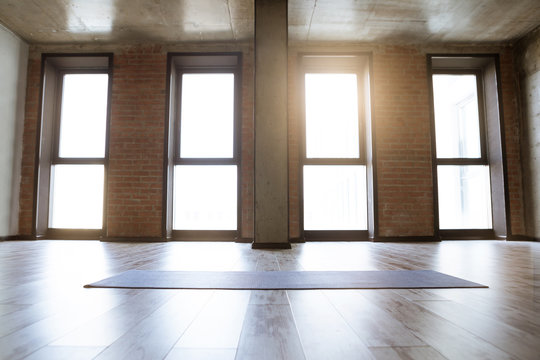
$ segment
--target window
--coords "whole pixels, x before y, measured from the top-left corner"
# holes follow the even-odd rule
[[[506,169],[503,147],[504,129],[501,125],[502,118],[498,85],[498,57],[494,55],[475,55],[471,56],[449,55],[428,55],[428,62],[431,68],[430,76],[433,104],[432,132],[434,139],[433,145],[434,193],[436,218],[435,228],[441,238],[505,238],[510,228],[505,173]]]
[[[305,239],[359,239],[367,237],[368,223],[368,180],[366,141],[366,104],[369,100],[366,87],[367,65],[364,57],[355,55],[333,56],[305,55],[302,59],[302,80],[304,91],[304,124],[302,158],[303,229]]]
[[[439,229],[492,229],[491,212],[491,202],[489,172],[484,139],[483,122],[479,108],[479,79],[477,73],[459,73],[453,74],[435,73],[433,77],[433,95],[435,119],[438,185],[439,211]]]
[[[238,198],[239,158],[238,151],[239,135],[238,131],[240,70],[240,56],[236,54],[210,54],[206,55],[190,54],[176,55],[170,55],[171,63],[170,122],[168,140],[173,144],[169,148],[169,166],[167,170],[167,178],[170,183],[167,199],[166,234],[170,237],[181,239],[233,239],[237,236],[239,204]]]
[[[104,229],[104,208],[106,166],[108,149],[107,144],[107,132],[108,126],[110,77],[109,70],[112,56],[50,56],[44,55],[44,83],[42,107],[40,150],[36,212],[36,235],[53,237],[66,235],[66,231],[99,237]]]

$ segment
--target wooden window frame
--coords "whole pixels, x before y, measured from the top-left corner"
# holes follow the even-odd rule
[[[436,239],[450,240],[473,239],[506,239],[511,237],[511,230],[505,145],[505,133],[503,123],[503,109],[500,80],[500,62],[498,54],[435,54],[427,54],[428,86],[430,97],[431,137],[434,211],[434,234]],[[481,158],[438,159],[436,153],[436,143],[433,88],[433,78],[434,74],[475,74],[477,78],[477,94],[478,98],[481,144]],[[438,170],[438,165],[489,165],[491,192],[492,229],[439,229]]]
[[[40,97],[40,107],[37,128],[42,129],[47,123],[51,123],[51,132],[47,135],[43,135],[41,130],[36,140],[36,152],[34,190],[33,222],[32,237],[38,239],[42,238],[59,239],[102,239],[107,231],[107,214],[109,147],[113,70],[113,53],[44,53],[42,57],[42,71]],[[106,119],[104,156],[99,158],[59,157],[59,144],[63,83],[66,74],[108,74]],[[102,229],[81,229],[53,228],[49,227],[50,178],[50,169],[55,165],[104,165],[103,201]],[[55,83],[54,90],[45,89],[46,76],[55,78],[47,80]],[[47,113],[45,101],[50,101],[52,110]],[[48,168],[45,177],[39,175],[44,167]],[[47,160],[43,161],[42,157],[45,152]],[[52,100],[45,100],[46,96]]]
[[[479,158],[468,158],[464,157],[460,158],[438,158],[436,151],[436,146],[434,156],[437,165],[489,165],[487,151],[488,151],[486,141],[486,124],[484,112],[485,105],[484,104],[484,98],[482,82],[483,82],[481,71],[477,69],[462,69],[458,70],[454,69],[437,69],[432,72],[432,76],[437,75],[474,75],[476,79],[477,100],[480,142],[480,147],[481,153]]]
[[[241,155],[240,148],[241,144],[242,80],[242,54],[237,52],[229,53],[169,53],[168,60],[168,100],[169,110],[174,114],[167,114],[167,121],[165,147],[166,157],[165,161],[164,192],[164,202],[166,209],[163,213],[162,231],[167,239],[175,240],[218,241],[238,241],[241,231]],[[221,73],[234,73],[234,99],[233,128],[233,155],[229,158],[188,158],[180,156],[181,142],[181,108],[182,74],[219,74]],[[198,166],[211,165],[231,165],[237,168],[237,216],[236,230],[179,230],[173,228],[173,206],[172,202],[174,177],[172,174],[176,165],[194,165]],[[235,65],[219,64],[196,64],[197,61],[188,60],[206,58],[211,60],[213,56],[218,63],[220,57],[236,59]],[[189,64],[185,65],[175,63],[175,59],[186,59]]]
[[[368,230],[304,230],[304,166],[315,165],[343,165],[366,166],[366,176],[369,177],[367,166],[367,126],[364,114],[367,105],[364,95],[365,88],[361,80],[366,76],[362,74],[361,65],[362,61],[370,62],[365,53],[300,53],[299,58],[299,81],[300,123],[300,156],[298,177],[299,181],[299,186],[301,237],[304,241],[327,241],[336,240],[347,241],[368,240],[370,236],[369,203],[370,194],[368,190],[368,179],[366,178],[366,190],[367,200],[366,209]],[[359,157],[355,158],[308,158],[306,153],[307,149],[306,129],[305,78],[306,73],[344,74],[356,74],[357,78],[358,132]],[[316,59],[312,64],[306,63],[311,58]],[[371,233],[376,233],[372,228]]]

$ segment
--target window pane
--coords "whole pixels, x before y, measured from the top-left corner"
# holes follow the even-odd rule
[[[175,166],[174,181],[174,207],[173,212],[174,220],[173,229],[178,230],[237,230],[237,167],[233,165],[203,165],[182,165]]]
[[[312,166],[304,166],[304,230],[367,230],[366,166],[317,165]]]
[[[233,158],[234,124],[234,74],[219,74],[183,74],[182,78],[180,148],[180,156],[186,158]]]
[[[51,189],[49,209],[49,228],[84,229],[102,229],[103,207],[104,165],[53,165],[51,168]]]
[[[356,74],[307,74],[305,76],[306,127],[306,158],[359,158],[358,99]]]
[[[436,136],[436,149],[438,158],[480,158],[481,154],[476,75],[433,75],[433,83]]]
[[[441,165],[438,167],[439,220],[441,229],[492,229],[492,224],[489,165],[471,165],[467,166]]]
[[[108,89],[108,74],[66,74],[63,79],[63,84],[59,144],[59,156],[74,158],[99,158],[104,157],[105,153],[106,124]]]

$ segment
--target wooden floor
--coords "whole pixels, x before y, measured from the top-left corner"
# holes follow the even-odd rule
[[[293,250],[252,250],[249,244],[221,243],[105,243],[85,241],[37,241],[33,242],[0,242],[0,359],[11,359],[273,359],[540,359],[540,243],[520,242],[471,241],[432,243],[310,243],[293,245]],[[326,290],[260,291],[84,289],[83,285],[129,269],[180,270],[363,270],[430,269],[488,285],[487,289],[391,290]]]

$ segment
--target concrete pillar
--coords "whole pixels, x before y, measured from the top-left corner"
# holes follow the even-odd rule
[[[255,0],[255,7],[255,240],[253,244],[254,248],[272,247],[289,248],[288,235],[288,183],[287,114],[287,0]]]

